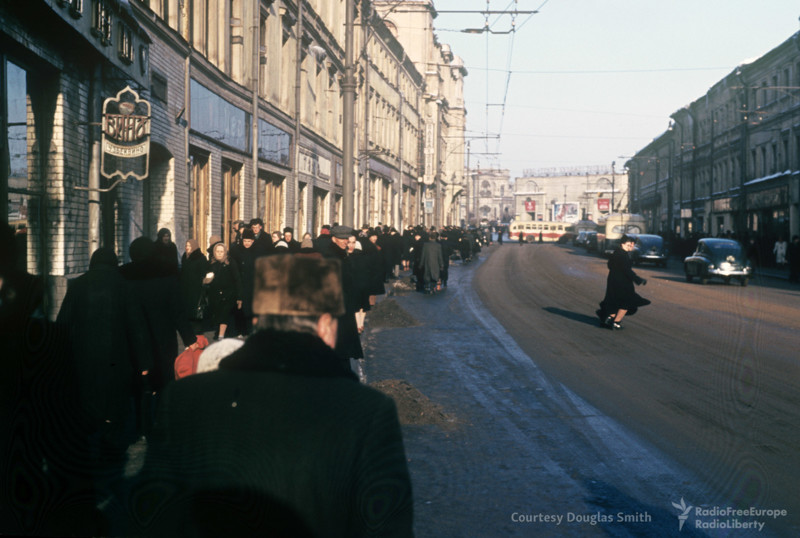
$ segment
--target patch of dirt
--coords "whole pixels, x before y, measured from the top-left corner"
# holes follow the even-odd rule
[[[393,379],[374,382],[369,385],[393,398],[397,406],[400,423],[404,425],[434,425],[451,428],[456,426],[456,419],[444,412],[441,406],[433,402],[406,381]]]
[[[367,324],[372,327],[391,328],[399,328],[415,326],[420,324],[415,319],[399,306],[395,300],[387,298],[377,303],[367,314]]]
[[[410,277],[404,277],[393,281],[389,288],[388,292],[388,296],[397,295],[404,295],[408,293],[416,290],[416,286]]]

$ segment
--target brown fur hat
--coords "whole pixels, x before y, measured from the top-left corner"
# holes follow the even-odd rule
[[[253,301],[253,314],[319,316],[326,313],[336,316],[344,315],[344,308],[341,279],[341,262],[335,259],[306,257],[292,254],[278,254],[257,258],[255,268],[255,281]]]

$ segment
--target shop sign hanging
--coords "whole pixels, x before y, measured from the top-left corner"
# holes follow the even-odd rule
[[[150,136],[150,103],[139,98],[139,94],[128,86],[115,95],[117,97],[105,99],[103,107],[101,172],[104,177],[109,178],[118,175],[122,180],[132,177],[141,180],[148,176],[149,170]]]

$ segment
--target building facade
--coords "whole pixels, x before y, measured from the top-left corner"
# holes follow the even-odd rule
[[[565,168],[551,168],[525,171],[523,176],[516,179],[514,185],[514,211],[519,220],[577,222],[581,220],[591,220],[596,222],[613,212],[626,212],[628,204],[627,178],[615,171],[615,164],[609,167],[600,166]]]
[[[787,239],[800,233],[800,125],[796,117],[800,108],[800,31],[757,60],[739,66],[709,89],[706,94],[672,114],[670,127],[628,161],[632,208],[648,216],[656,230],[679,237],[698,235],[733,235],[742,239],[753,239],[761,246],[764,259],[769,259],[772,246],[778,237]]]
[[[477,219],[471,217],[470,225],[478,225],[493,222],[509,222],[515,214],[513,206],[514,202],[513,186],[510,180],[509,170],[479,169],[473,169],[468,171],[472,184],[470,188],[471,215],[477,214]]]
[[[215,234],[230,243],[235,221],[261,217],[268,232],[292,226],[298,238],[306,231],[316,235],[323,223],[342,222],[343,170],[343,106],[341,81],[345,68],[345,0],[33,0],[0,4],[1,118],[3,130],[0,173],[0,189],[8,200],[2,219],[14,225],[25,252],[24,267],[46,280],[48,314],[56,313],[68,281],[86,271],[91,253],[100,246],[112,247],[125,262],[131,240],[143,235],[153,238],[159,228],[168,228],[181,252],[187,239],[196,239],[204,248]],[[401,226],[435,221],[424,205],[426,155],[423,151],[426,132],[445,133],[457,123],[442,105],[432,109],[429,85],[441,76],[430,80],[401,45],[402,24],[391,28],[367,2],[360,2],[355,24],[358,78],[354,159],[355,222]],[[107,126],[104,104],[127,88],[150,107],[145,117],[149,144],[146,176],[107,176],[103,167]],[[430,188],[445,193],[444,177],[463,177],[463,168],[447,175],[445,165],[435,164]],[[445,92],[437,81],[433,95],[446,102]],[[460,69],[447,67],[443,72],[460,77]],[[435,42],[431,26],[425,40]],[[458,86],[446,90],[461,95]]]
[[[458,224],[463,220],[461,197],[466,195],[464,167],[465,157],[465,124],[466,112],[463,95],[463,83],[467,72],[461,59],[452,52],[449,46],[439,43],[433,31],[433,23],[436,13],[432,0],[378,0],[373,3],[377,11],[399,40],[405,52],[424,78],[424,89],[420,103],[422,126],[420,153],[422,165],[419,181],[419,204],[421,211],[421,223],[431,226]]]

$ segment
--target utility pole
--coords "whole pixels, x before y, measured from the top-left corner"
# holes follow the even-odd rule
[[[354,166],[353,159],[354,133],[354,111],[355,93],[357,84],[354,73],[355,69],[353,58],[354,48],[354,0],[346,0],[345,15],[345,70],[343,79],[341,84],[343,100],[343,163],[342,168],[343,172],[342,185],[342,224],[350,227],[354,226],[354,217],[353,213],[354,201]]]
[[[614,205],[615,203],[615,161],[612,161],[611,165],[612,177],[612,181],[611,204],[611,209],[610,213],[614,213],[615,211]]]

